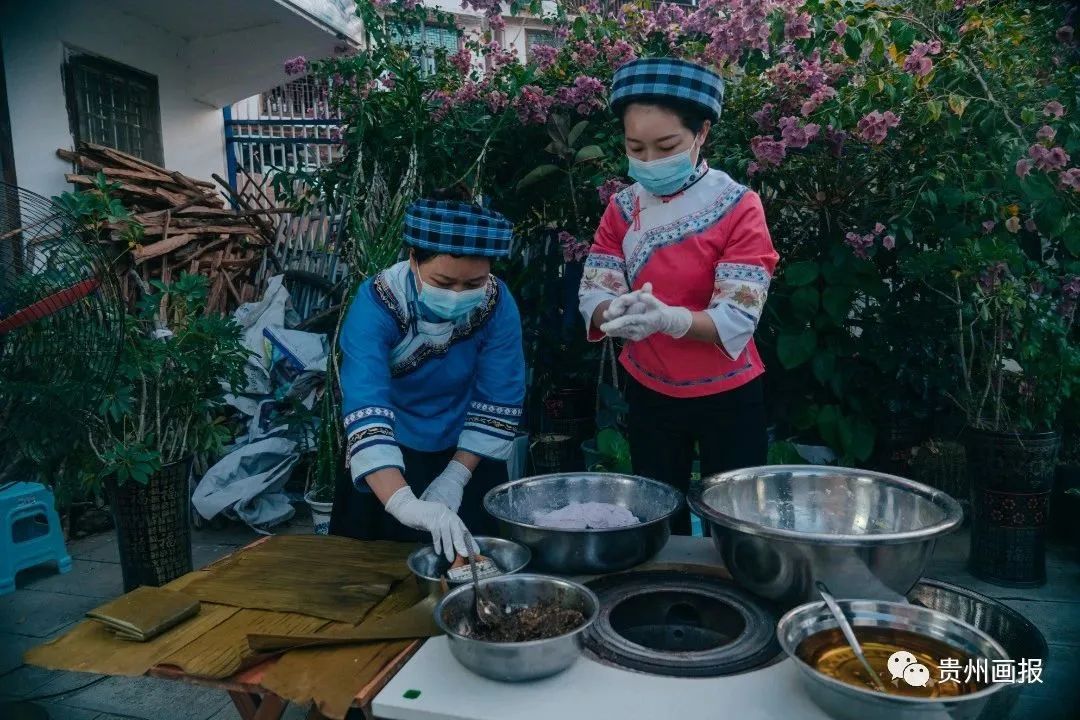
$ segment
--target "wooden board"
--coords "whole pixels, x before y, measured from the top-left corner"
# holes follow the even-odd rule
[[[364,542],[341,537],[306,535],[283,535],[271,537],[200,572],[184,586],[184,593],[207,601],[255,609],[295,612],[352,624],[360,622],[371,608],[389,593],[391,586],[411,575],[406,564],[407,555],[416,547],[408,543]]]
[[[106,675],[137,676],[145,674],[149,668],[204,635],[212,636],[215,629],[238,612],[239,608],[202,602],[198,615],[148,642],[135,642],[118,639],[99,622],[88,620],[81,623],[68,633],[32,649],[25,654],[24,661],[29,664],[50,669],[97,673]]]

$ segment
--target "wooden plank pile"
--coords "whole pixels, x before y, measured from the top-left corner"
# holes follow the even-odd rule
[[[212,182],[194,179],[117,150],[89,143],[81,143],[76,151],[58,149],[57,156],[73,164],[76,171],[65,176],[75,186],[90,187],[99,172],[120,185],[115,194],[133,214],[144,229],[142,241],[131,249],[120,276],[125,298],[132,304],[151,280],[173,281],[184,271],[206,275],[210,282],[208,309],[212,312],[229,313],[240,304],[256,299],[255,275],[266,248],[274,238],[266,216],[276,210],[237,211],[229,207]]]

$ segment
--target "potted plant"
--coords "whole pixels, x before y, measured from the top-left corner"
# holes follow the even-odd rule
[[[340,424],[337,419],[338,404],[335,392],[332,388],[324,392],[320,407],[320,420],[315,451],[315,462],[311,464],[304,499],[311,511],[314,534],[328,535],[338,475],[345,471],[337,453],[339,445]]]
[[[972,487],[971,572],[993,583],[1015,586],[1037,586],[1045,582],[1045,534],[1059,448],[1058,414],[1080,378],[1080,351],[1073,333],[1076,280],[1055,275],[1055,268],[1028,257],[1016,243],[993,235],[994,222],[987,222],[983,235],[924,255],[910,266],[942,303],[941,316],[948,319],[949,365],[954,372],[953,386],[942,391],[965,413],[967,427],[963,435]]]
[[[127,315],[119,365],[90,430],[90,445],[98,463],[95,474],[109,500],[116,524],[125,591],[144,585],[161,585],[191,570],[189,473],[192,457],[197,453],[219,454],[229,435],[216,413],[224,404],[224,387],[241,386],[247,354],[241,343],[240,328],[231,319],[204,313],[209,285],[205,277],[185,273],[172,285],[154,281],[138,304],[136,314]]]

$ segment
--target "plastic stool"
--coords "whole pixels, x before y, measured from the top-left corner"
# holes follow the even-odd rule
[[[60,574],[70,572],[72,561],[66,550],[63,535],[52,492],[42,484],[34,482],[18,482],[0,488],[0,596],[15,590],[15,576],[19,571],[50,562],[56,562]]]

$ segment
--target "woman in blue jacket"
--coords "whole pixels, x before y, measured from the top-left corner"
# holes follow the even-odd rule
[[[340,375],[351,484],[341,483],[336,491],[330,533],[364,539],[415,541],[429,534],[436,549],[449,559],[470,553],[466,528],[478,535],[491,533],[491,521],[481,507],[484,492],[507,479],[506,464],[521,414],[526,381],[519,311],[506,285],[490,274],[492,259],[510,254],[512,225],[500,214],[471,203],[454,200],[418,200],[407,208],[404,234],[410,257],[363,283],[348,312],[340,339],[343,357]]]

